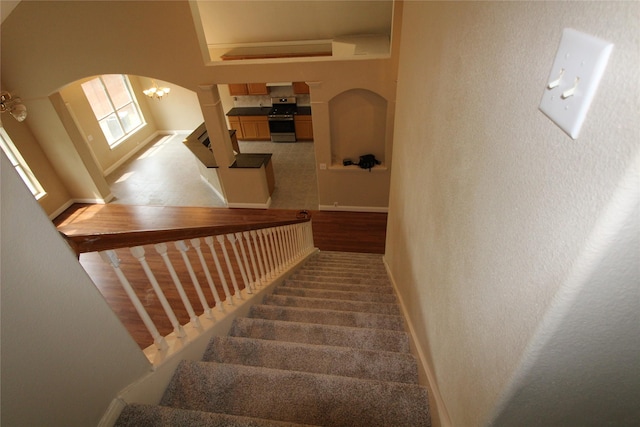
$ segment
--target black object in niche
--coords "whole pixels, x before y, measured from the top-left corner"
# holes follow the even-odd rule
[[[370,171],[375,165],[379,165],[382,163],[378,160],[377,160],[373,154],[368,154],[360,156],[358,163],[353,163],[352,159],[343,159],[343,166],[347,166],[354,165],[358,166],[363,169],[367,169]]]

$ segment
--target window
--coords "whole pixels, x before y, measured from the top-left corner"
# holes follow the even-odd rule
[[[135,131],[144,124],[143,118],[132,91],[128,78],[123,75],[103,75],[86,82],[81,85],[104,134],[109,144],[112,148],[122,141],[127,136]]]
[[[4,152],[22,179],[36,199],[43,197],[46,193],[43,188],[34,175],[7,134],[3,127],[0,127],[0,144]]]

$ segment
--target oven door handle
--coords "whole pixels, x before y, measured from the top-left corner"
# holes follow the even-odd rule
[[[271,121],[292,121],[294,120],[293,117],[285,118],[287,117],[269,117],[268,120]]]

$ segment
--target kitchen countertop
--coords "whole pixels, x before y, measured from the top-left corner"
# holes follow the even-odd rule
[[[228,116],[256,116],[267,115],[271,109],[271,107],[234,107],[225,114]],[[297,115],[311,115],[311,106],[297,106]]]
[[[265,167],[270,160],[272,155],[271,153],[240,153],[235,156],[236,159],[234,163],[229,168],[259,168],[265,165]]]

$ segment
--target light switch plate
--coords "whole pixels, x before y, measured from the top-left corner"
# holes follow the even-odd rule
[[[573,139],[577,138],[595,94],[613,48],[613,44],[573,29],[568,28],[563,30],[561,40],[539,108],[546,115]]]

